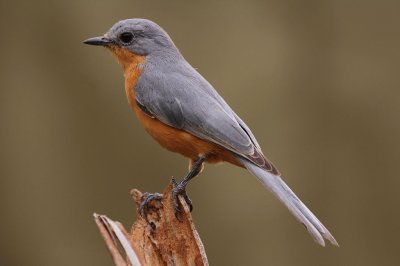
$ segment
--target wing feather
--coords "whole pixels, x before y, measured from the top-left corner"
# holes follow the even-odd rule
[[[206,80],[192,68],[192,71],[167,71],[164,73],[148,73],[144,72],[137,83],[135,96],[138,102],[155,117],[164,123],[173,127],[184,130],[198,137],[215,143],[245,158],[259,166],[275,174],[279,174],[277,170],[264,156],[258,143],[248,126],[240,119],[222,98]]]

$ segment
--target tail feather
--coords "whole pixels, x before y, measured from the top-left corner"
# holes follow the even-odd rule
[[[283,203],[284,203],[289,210],[306,228],[316,242],[322,246],[325,246],[325,239],[329,240],[334,245],[338,246],[337,241],[318,219],[303,203],[286,184],[280,177],[269,172],[257,166],[244,158],[238,158],[251,173],[256,176],[261,183],[266,187]]]

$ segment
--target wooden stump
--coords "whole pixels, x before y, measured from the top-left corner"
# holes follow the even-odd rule
[[[103,215],[94,215],[101,234],[116,266],[129,265],[135,266],[138,265],[146,266],[170,265],[183,266],[188,265],[207,266],[208,262],[204,248],[199,236],[196,230],[188,207],[182,196],[179,196],[179,203],[182,211],[177,215],[175,215],[172,198],[172,190],[173,186],[172,183],[164,190],[162,200],[152,200],[148,205],[147,217],[143,218],[140,213],[128,234],[124,228],[119,222],[115,222]],[[131,194],[138,207],[141,203],[148,195],[148,193],[143,194],[138,190],[132,189]]]

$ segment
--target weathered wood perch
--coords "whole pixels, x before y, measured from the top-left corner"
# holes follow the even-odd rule
[[[149,209],[145,220],[139,213],[129,233],[124,228],[119,222],[115,222],[103,215],[94,214],[95,220],[97,225],[116,266],[125,266],[129,265],[136,266],[140,265],[144,266],[173,265],[177,266],[192,265],[202,265],[207,266],[208,262],[204,248],[199,236],[196,230],[188,207],[182,196],[179,196],[179,203],[182,210],[178,217],[176,217],[173,205],[172,196],[172,183],[164,190],[162,200],[152,200],[149,204]],[[134,189],[130,192],[138,208],[141,203],[148,195],[148,193],[143,194],[138,190]]]

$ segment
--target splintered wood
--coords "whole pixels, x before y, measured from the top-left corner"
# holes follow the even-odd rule
[[[182,211],[177,215],[175,214],[172,197],[172,182],[165,190],[163,194],[162,200],[156,199],[151,200],[148,205],[147,217],[143,217],[139,214],[129,233],[127,233],[123,226],[118,222],[113,221],[105,216],[95,214],[95,220],[97,225],[116,266],[125,266],[129,265],[136,266],[145,266],[149,265],[153,266],[164,265],[184,266],[188,265],[199,266],[208,266],[208,262],[204,248],[199,236],[196,230],[188,207],[182,196],[179,196],[179,203]],[[134,189],[130,193],[138,207],[148,195],[148,193],[143,194],[138,190]]]

